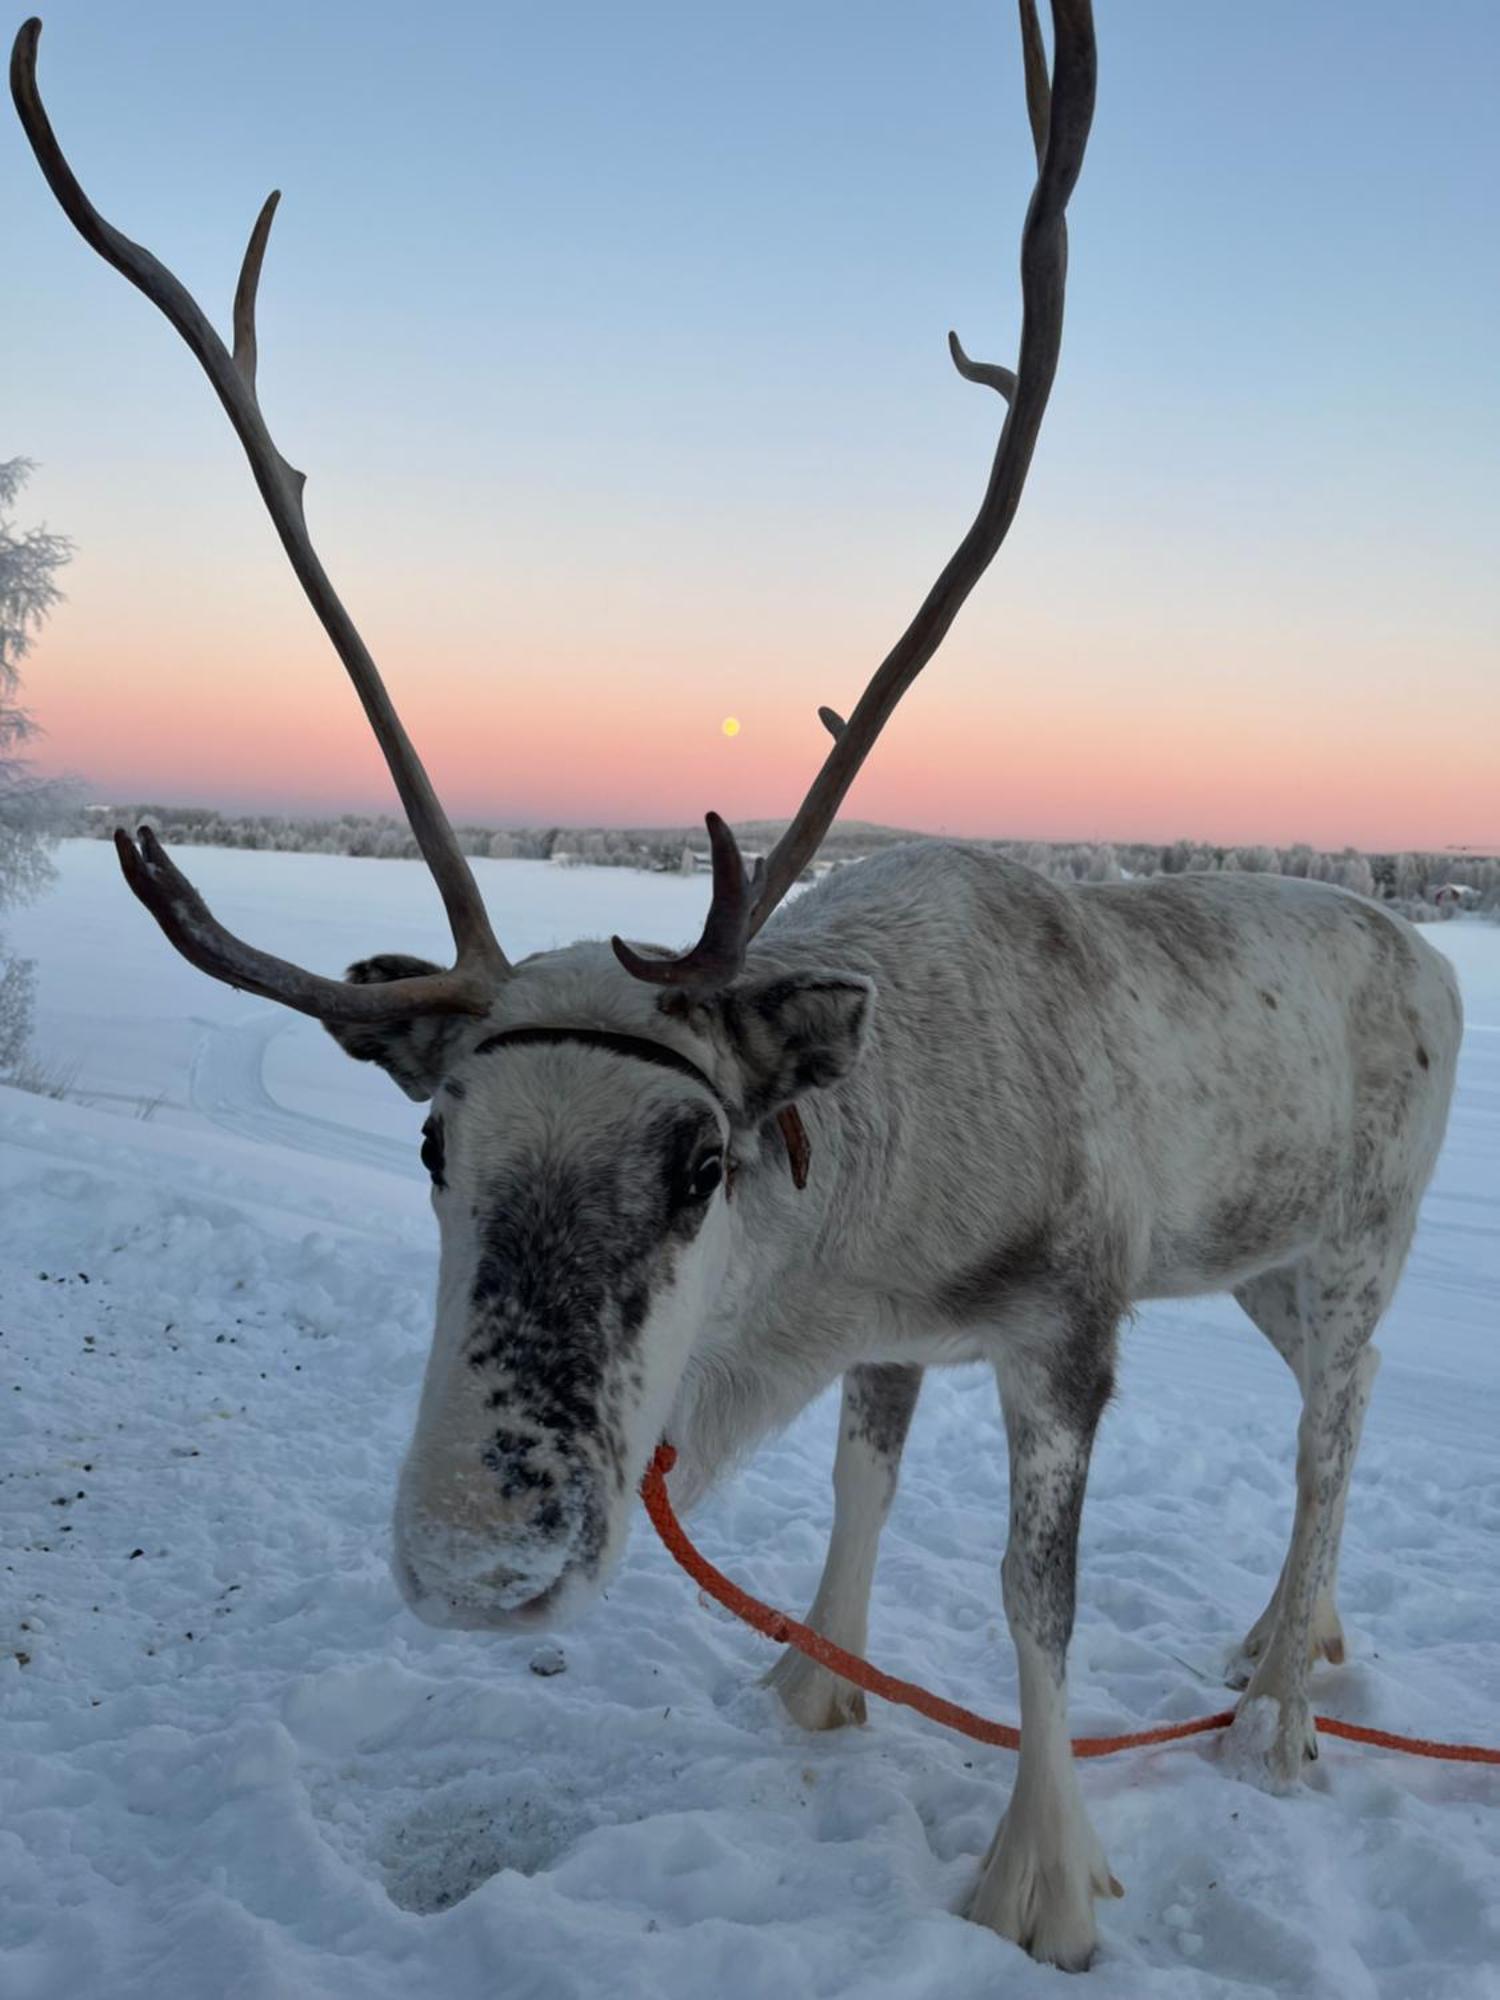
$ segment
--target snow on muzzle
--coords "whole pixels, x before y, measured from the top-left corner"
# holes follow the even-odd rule
[[[629,1509],[623,1389],[592,1315],[540,1323],[505,1300],[476,1300],[464,1314],[460,1339],[445,1339],[440,1325],[395,1503],[393,1568],[399,1586],[414,1612],[434,1625],[486,1628],[552,1623],[592,1600],[603,1581],[607,1550],[622,1541]]]
[[[575,1451],[563,1452],[554,1440],[532,1437],[510,1450],[491,1433],[487,1443],[454,1449],[443,1440],[424,1439],[419,1432],[402,1473],[395,1511],[393,1569],[404,1598],[424,1621],[437,1626],[485,1629],[551,1623],[596,1593],[605,1534],[604,1483],[598,1471]]]

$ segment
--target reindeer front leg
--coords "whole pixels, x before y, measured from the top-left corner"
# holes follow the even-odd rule
[[[866,1643],[869,1600],[880,1534],[894,1496],[905,1439],[921,1385],[922,1369],[901,1364],[868,1364],[851,1369],[844,1378],[833,1480],[835,1499],[834,1523],[823,1573],[806,1622],[822,1636],[846,1650],[863,1655]],[[765,1677],[795,1721],[808,1730],[824,1730],[866,1721],[864,1693],[791,1647]]]
[[[1002,1570],[1004,1604],[1019,1666],[1022,1743],[1010,1805],[988,1853],[967,1915],[1022,1946],[1034,1957],[1073,1971],[1088,1967],[1096,1944],[1093,1898],[1120,1893],[1086,1813],[1072,1756],[1067,1723],[1066,1658],[1074,1617],[1077,1539],[1092,1438],[1112,1381],[1113,1324],[1102,1330],[1071,1320],[1058,1325],[1050,1354],[1029,1326],[1025,1346],[1002,1352],[996,1364],[1009,1445],[1010,1533]]]

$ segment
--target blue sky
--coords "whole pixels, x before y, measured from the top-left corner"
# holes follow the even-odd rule
[[[66,149],[103,212],[166,259],[223,323],[245,230],[269,187],[286,190],[262,292],[262,394],[282,448],[309,471],[314,529],[458,806],[498,818],[647,818],[788,808],[819,753],[812,704],[848,705],[963,530],[986,473],[998,411],[950,374],[947,325],[977,354],[1014,358],[1017,239],[1031,175],[1009,6],[432,6],[421,24],[391,4],[216,8],[62,0],[45,14],[41,83]],[[974,604],[881,746],[854,809],[962,830],[1500,843],[1495,481],[1496,175],[1500,9],[1473,1],[1239,5],[1105,1],[1098,120],[1074,209],[1065,361],[1018,524]],[[12,120],[0,136],[14,303],[0,331],[1,449],[40,459],[34,506],[80,543],[69,598],[29,683],[53,756],[117,793],[377,803],[381,787],[338,679],[284,576],[219,413],[166,326],[79,243],[49,200]],[[277,759],[305,725],[318,755]],[[717,719],[744,716],[729,765]]]

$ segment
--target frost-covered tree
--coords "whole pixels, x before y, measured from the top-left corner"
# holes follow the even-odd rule
[[[36,777],[24,752],[36,726],[20,702],[20,668],[44,620],[62,596],[54,577],[71,556],[70,542],[41,528],[17,529],[11,512],[32,468],[27,459],[0,461],[0,911],[35,895],[51,877],[50,847],[70,799],[65,784]],[[0,1076],[16,1071],[30,1026],[34,966],[11,954],[0,935]]]
[[[1365,896],[1373,896],[1376,891],[1376,881],[1369,858],[1348,849],[1334,864],[1335,871],[1331,878],[1341,886]]]

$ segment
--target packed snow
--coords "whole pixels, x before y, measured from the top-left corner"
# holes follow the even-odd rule
[[[0,1766],[0,1991],[7,2000],[596,2000],[770,2000],[1022,1996],[1060,1990],[1062,1976],[955,1916],[1006,1799],[1013,1761],[873,1700],[868,1728],[804,1736],[757,1683],[772,1649],[699,1596],[641,1522],[608,1598],[556,1642],[430,1631],[404,1610],[385,1567],[388,1508],[424,1362],[436,1251],[417,1145],[422,1112],[307,1022],[214,985],[176,958],[119,882],[107,847],[69,842],[58,890],[12,925],[40,967],[38,1050],[66,1099],[0,1092],[1,1677],[7,1754]],[[1102,1949],[1085,1990],[1107,1995],[1493,2000],[1500,1991],[1500,1773],[1325,1742],[1302,1794],[1275,1798],[1229,1776],[1213,1738],[1084,1765],[1083,1789],[1126,1899],[1100,1906]],[[1416,1734],[1500,1745],[1500,928],[1461,920],[1426,933],[1457,962],[1470,1014],[1454,1117],[1407,1276],[1379,1340],[1384,1356],[1351,1498],[1340,1589],[1350,1660],[1314,1681],[1320,1711]],[[1296,1394],[1289,1372],[1228,1299],[1148,1307],[1126,1334],[1119,1397],[1102,1425],[1085,1518],[1072,1691],[1074,1733],[1117,1732],[1225,1707],[1224,1663],[1274,1584],[1289,1531]],[[989,1714],[1014,1719],[1017,1678],[998,1603],[1007,1469],[992,1380],[968,1369],[928,1377],[876,1580],[871,1642],[878,1663]],[[198,850],[191,871],[231,929],[324,970],[376,948],[444,953],[441,913],[424,871],[406,863]],[[824,1398],[703,1508],[694,1531],[708,1555],[760,1595],[799,1612],[812,1597],[829,1523],[834,1404]],[[692,880],[499,861],[478,868],[512,953],[618,927],[671,941],[695,930],[705,886]]]

